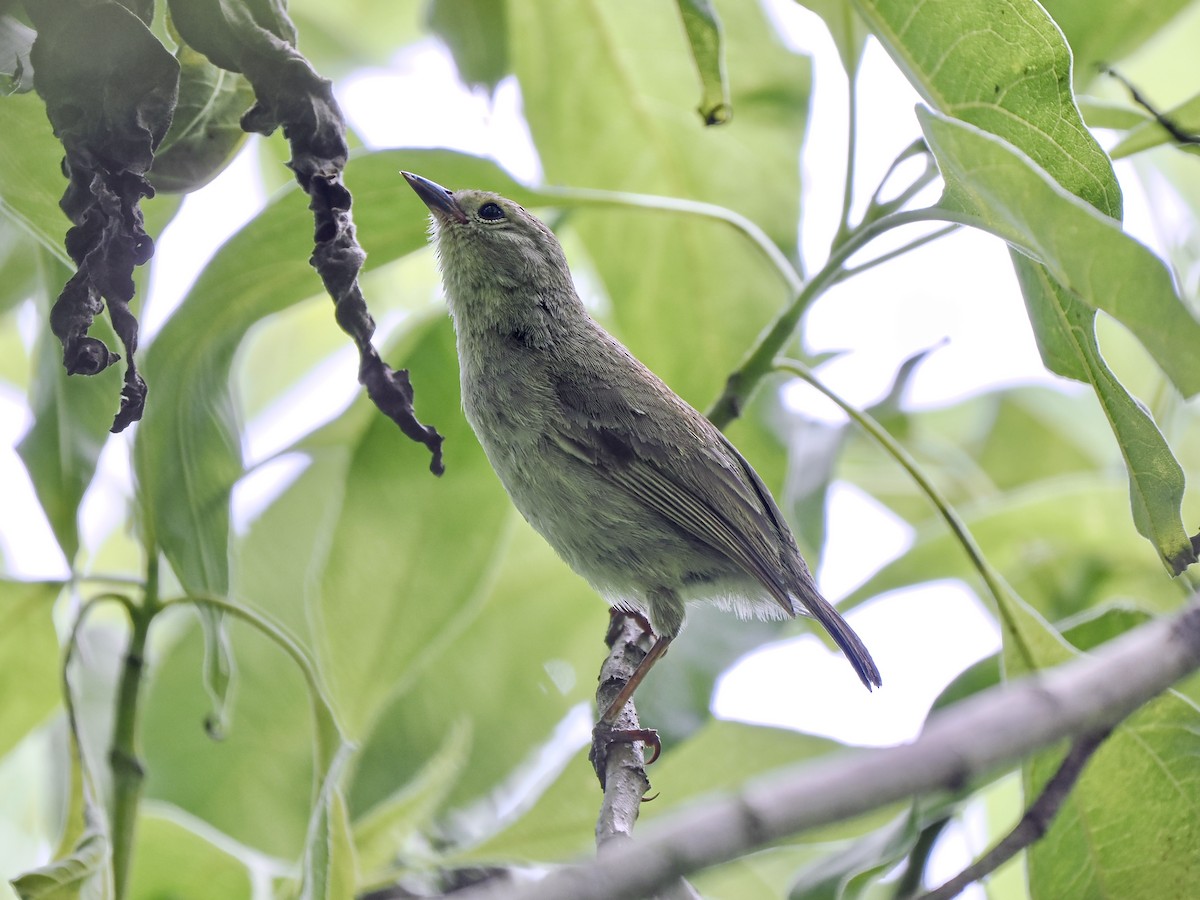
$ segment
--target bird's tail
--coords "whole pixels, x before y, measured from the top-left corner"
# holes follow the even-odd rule
[[[824,627],[847,658],[868,690],[882,685],[881,675],[871,655],[860,638],[834,606],[824,599],[811,583],[804,583],[798,593],[798,598],[806,611]]]

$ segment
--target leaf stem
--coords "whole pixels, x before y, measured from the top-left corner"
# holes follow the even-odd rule
[[[858,99],[857,86],[857,70],[847,73],[847,103],[848,115],[846,161],[841,214],[837,230],[830,250],[836,249],[848,239],[851,233],[850,218],[853,199],[854,180],[856,160]]]
[[[218,609],[249,624],[271,640],[295,662],[305,679],[317,717],[318,725],[318,758],[323,768],[331,764],[340,744],[345,742],[344,731],[337,718],[332,702],[323,686],[315,665],[298,641],[289,634],[282,625],[247,607],[221,597],[201,595],[191,595],[164,600],[161,605],[163,609],[185,605],[200,605]],[[331,743],[329,738],[335,736],[326,733],[326,726],[331,727],[338,740]]]
[[[887,252],[860,265],[855,267],[844,268],[837,279],[837,283],[863,273],[875,267],[941,238],[959,229],[961,226],[957,224],[951,224],[922,236],[894,250]]]
[[[751,240],[768,259],[794,295],[804,288],[804,282],[797,268],[761,227],[747,217],[728,208],[706,202],[680,198],[583,188],[544,187],[533,191],[534,195],[549,202],[567,201],[576,206],[620,206],[689,214],[717,220],[733,226]]]
[[[885,450],[913,479],[942,517],[965,551],[974,567],[995,599],[1000,610],[1007,608],[1007,590],[1000,575],[989,564],[968,528],[947,500],[923,472],[910,454],[869,414],[859,410],[823,384],[807,366],[795,360],[780,359],[776,361],[776,368],[800,378],[812,386],[838,406]]]

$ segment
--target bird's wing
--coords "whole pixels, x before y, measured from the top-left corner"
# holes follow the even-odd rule
[[[691,538],[718,550],[755,577],[790,616],[798,613],[789,592],[778,541],[792,542],[769,493],[738,451],[700,415],[672,395],[640,403],[644,407],[666,402],[671,409],[642,409],[631,404],[622,391],[593,386],[585,395],[560,383],[558,393],[566,414],[565,427],[552,438],[568,453],[591,465],[611,484],[654,511]],[[663,425],[665,416],[703,434],[704,440],[695,435],[674,435]],[[666,440],[654,440],[657,433],[665,434]]]
[[[551,436],[564,451],[590,465],[615,487],[658,513],[685,534],[721,552],[756,578],[790,616],[803,611],[817,619],[841,648],[868,689],[881,684],[881,675],[862,641],[835,608],[821,596],[798,551],[775,500],[747,461],[716,428],[634,361],[643,378],[652,380],[653,391],[636,390],[636,401],[628,388],[592,383],[585,392],[562,380],[554,385],[564,413],[561,429]],[[792,596],[800,600],[803,609],[797,609]],[[790,550],[795,559],[783,558]]]

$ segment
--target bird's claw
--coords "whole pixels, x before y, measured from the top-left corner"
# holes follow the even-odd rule
[[[650,752],[643,764],[648,765],[653,764],[661,755],[661,741],[657,731],[653,729],[615,729],[602,720],[593,728],[593,741],[589,757],[603,790],[606,784],[606,769],[609,746],[614,743],[627,743],[642,742]]]

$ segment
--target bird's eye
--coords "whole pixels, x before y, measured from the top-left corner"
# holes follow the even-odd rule
[[[503,209],[496,202],[488,202],[481,206],[478,212],[479,217],[485,220],[492,221],[502,220],[505,216]]]

